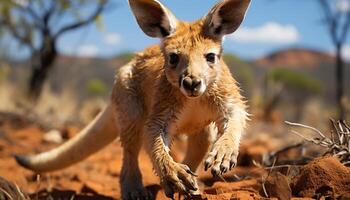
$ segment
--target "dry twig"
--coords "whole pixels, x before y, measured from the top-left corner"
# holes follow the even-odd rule
[[[275,158],[271,167],[269,170],[269,171],[266,177],[264,177],[266,178],[262,177],[262,188],[266,197],[269,198],[269,196],[266,190],[266,189],[265,185],[267,180],[271,174],[275,166],[277,159]]]
[[[312,131],[318,135],[311,138],[307,137],[300,133],[292,129],[291,132],[303,138],[304,140],[317,145],[323,147],[327,149],[326,153],[323,155],[331,155],[339,158],[342,163],[347,166],[350,166],[350,128],[348,124],[344,120],[338,121],[331,119],[332,130],[331,133],[331,138],[327,137],[320,131],[313,127],[297,123],[288,122],[284,122],[289,125],[308,129]]]

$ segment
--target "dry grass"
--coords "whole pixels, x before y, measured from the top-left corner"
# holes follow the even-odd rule
[[[327,149],[324,155],[330,155],[339,158],[341,163],[347,166],[350,166],[350,126],[343,120],[337,121],[331,120],[332,129],[330,133],[330,137],[313,127],[302,124],[297,123],[287,122],[285,123],[294,127],[299,127],[310,130],[315,133],[313,137],[306,137],[301,133],[292,129],[291,132],[301,137],[306,141]]]
[[[106,99],[98,98],[80,99],[72,88],[66,87],[59,93],[54,92],[48,84],[45,84],[40,98],[35,104],[29,101],[25,95],[26,93],[24,84],[17,83],[15,84],[4,79],[0,84],[0,111],[22,114],[32,118],[43,120],[47,123],[52,125],[63,124],[66,122],[80,122],[85,123],[89,122],[92,118],[106,103]]]
[[[18,186],[19,185],[15,184],[9,182],[2,178],[0,178],[0,199],[17,200],[28,200],[30,199],[29,196],[22,191],[21,190]]]

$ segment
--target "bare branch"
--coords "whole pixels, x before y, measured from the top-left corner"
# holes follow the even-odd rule
[[[298,158],[295,158],[279,161],[277,166],[273,167],[276,168],[282,168],[294,166],[302,166],[308,163],[314,159],[314,157],[310,157],[302,156]],[[268,167],[263,167],[266,169],[271,169],[271,166],[266,166]]]
[[[28,13],[34,20],[35,21],[39,21],[37,22],[41,21],[39,15],[36,13],[35,12],[29,5],[27,7],[19,6],[17,7],[20,9]]]
[[[340,38],[340,43],[343,44],[345,43],[349,32],[350,26],[350,13],[348,10],[348,13],[346,15],[346,19],[342,28]]]
[[[57,7],[57,2],[55,1],[51,1],[51,4],[48,10],[47,8],[47,12],[46,10],[43,16],[43,19],[44,29],[48,29],[48,26],[49,22]]]
[[[277,160],[278,159],[274,158],[271,168],[270,168],[268,173],[266,177],[262,177],[262,185],[264,193],[267,198],[269,198],[269,196],[266,190],[265,185],[267,180],[271,174],[273,170]]]
[[[337,16],[334,15],[331,9],[331,7],[327,0],[321,0],[319,1],[322,9],[325,16],[326,21],[328,26],[331,38],[334,44],[338,44],[339,42],[339,38],[338,40],[337,33],[338,25]]]
[[[306,141],[317,144],[319,144],[312,139],[308,138],[307,138],[298,132],[293,130],[290,132],[302,138]]]
[[[42,26],[41,21],[42,21],[40,17],[34,10],[31,6],[33,5],[31,0],[27,5],[23,5],[19,4],[18,3],[14,1],[10,1],[9,3],[13,6],[14,9],[16,9],[21,12],[27,14],[32,18],[33,18],[33,23],[34,27],[39,28],[39,29],[43,27]]]
[[[278,157],[279,155],[288,151],[292,149],[294,149],[303,148],[303,147],[305,144],[305,142],[302,142],[288,146],[285,147],[281,149],[270,153],[269,156],[270,158],[274,157]]]
[[[324,136],[321,132],[316,129],[312,127],[301,124],[296,123],[286,122],[287,124],[305,128],[310,129],[317,133],[321,136],[321,138],[317,137],[312,138],[308,138],[304,136],[298,132],[291,130],[291,132],[301,137],[305,140],[307,141],[323,147],[327,148],[327,151],[323,154],[325,155],[329,154],[333,156],[338,157],[342,163],[349,163],[350,159],[350,135],[347,133],[350,132],[350,131],[345,121],[337,121],[331,120],[331,123],[336,134],[338,138],[334,139],[330,139],[330,138]]]
[[[297,126],[305,128],[312,130],[318,134],[323,138],[326,138],[324,134],[315,128],[310,126],[305,125],[297,123],[293,123],[288,121],[285,121],[286,124],[293,126]]]
[[[64,27],[56,33],[54,37],[57,38],[61,35],[66,32],[80,27],[83,26],[87,25],[96,19],[103,11],[105,7],[107,1],[102,1],[96,9],[94,13],[86,19],[81,21],[70,24]]]
[[[36,49],[35,48],[33,43],[31,39],[28,37],[29,33],[24,36],[21,35],[12,23],[6,20],[0,18],[0,24],[5,27],[7,27],[7,30],[10,31],[11,35],[17,40],[27,46],[32,50]]]

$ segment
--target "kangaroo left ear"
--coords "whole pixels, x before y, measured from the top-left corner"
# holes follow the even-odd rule
[[[136,18],[137,22],[144,33],[151,37],[163,38],[169,35],[174,32],[177,24],[177,20],[175,16],[171,13],[172,12],[157,0],[129,0],[129,4]]]
[[[250,3],[250,0],[224,0],[216,4],[204,18],[204,27],[206,32],[210,35],[221,39],[224,35],[232,33],[239,27],[243,20]]]

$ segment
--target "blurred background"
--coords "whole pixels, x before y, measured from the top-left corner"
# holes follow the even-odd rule
[[[105,104],[110,94],[116,69],[129,61],[135,52],[139,51],[152,44],[158,43],[158,40],[147,37],[139,28],[125,0],[0,0],[0,113],[15,113],[56,126],[69,123],[85,123],[93,118]],[[224,47],[224,57],[236,79],[240,82],[244,96],[248,101],[254,124],[282,124],[286,120],[309,124],[322,129],[329,118],[349,118],[350,108],[350,42],[349,38],[350,20],[350,0],[253,0],[245,20],[239,30],[225,38]],[[180,20],[192,21],[204,16],[215,2],[214,0],[162,0]]]
[[[36,199],[105,199],[120,198],[119,183],[122,151],[120,141],[116,141],[100,153],[66,170],[38,176],[20,167],[13,158],[13,154],[21,155],[46,151],[70,139],[90,121],[106,104],[110,96],[116,70],[131,60],[134,54],[152,44],[157,44],[160,40],[147,37],[138,26],[126,0],[0,0],[0,200],[3,195],[4,178],[14,183],[17,190],[22,189]],[[230,176],[216,180],[205,174],[201,166],[200,176],[209,194],[217,194],[237,188],[252,195],[251,191],[260,190],[260,181],[266,182],[274,166],[292,163],[287,173],[289,178],[300,174],[297,169],[301,161],[319,156],[326,151],[345,157],[344,149],[348,148],[346,133],[338,134],[344,128],[330,128],[329,118],[350,120],[350,0],[251,0],[251,6],[241,27],[234,33],[225,37],[223,56],[233,75],[239,82],[248,104],[251,117],[245,138],[241,142],[238,166]],[[312,179],[300,179],[302,189],[328,193],[336,185],[348,191],[347,171],[341,175],[340,166],[328,161],[314,171],[306,170]],[[180,20],[193,21],[205,15],[217,0],[159,0],[172,10]],[[158,180],[145,152],[141,152],[139,159],[143,173],[143,183],[159,192]],[[333,140],[331,147],[325,148],[304,143],[319,135],[314,129],[289,126],[284,121],[295,122],[315,127]],[[187,150],[186,137],[179,136],[174,139],[171,154],[175,161],[181,161]],[[290,190],[288,181],[278,177],[278,184]],[[325,166],[335,166],[336,170],[327,167],[327,173],[319,170]],[[272,166],[266,177],[264,166]],[[334,141],[345,143],[342,147],[334,145]],[[322,183],[331,180],[331,186]],[[321,139],[312,139],[320,143]],[[309,196],[315,198],[322,196]]]

